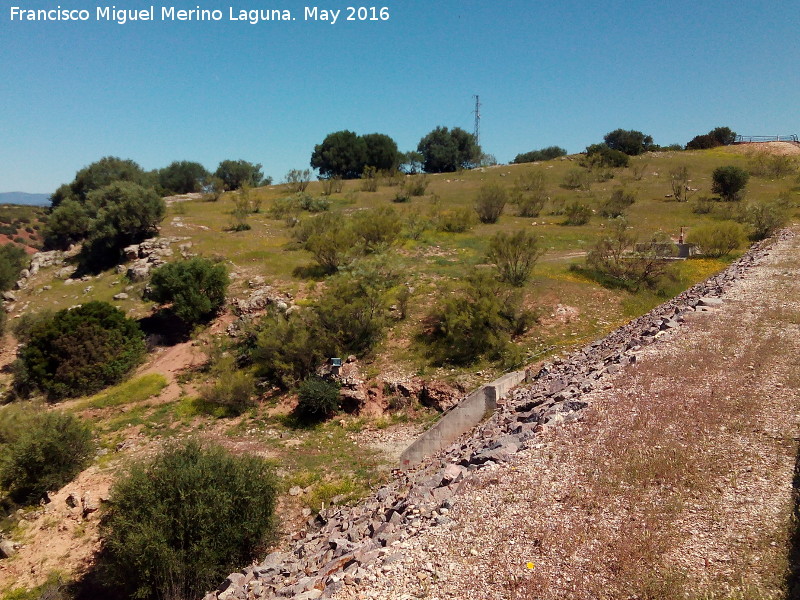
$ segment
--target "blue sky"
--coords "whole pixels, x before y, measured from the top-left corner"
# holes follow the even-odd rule
[[[518,153],[555,144],[577,153],[615,128],[644,130],[660,144],[682,143],[719,125],[750,135],[799,133],[800,2],[647,1],[383,0],[392,16],[385,22],[344,22],[344,10],[337,24],[303,22],[304,6],[343,10],[348,2],[314,3],[285,0],[116,1],[113,5],[121,9],[169,6],[223,10],[222,22],[145,22],[122,24],[94,21],[97,0],[5,0],[0,15],[0,191],[48,192],[71,180],[78,169],[108,154],[133,159],[147,169],[162,167],[175,160],[197,160],[213,171],[220,160],[241,158],[261,164],[279,182],[290,168],[307,168],[313,146],[338,129],[390,134],[402,150],[414,149],[422,136],[438,125],[473,129],[473,94],[480,94],[482,104],[481,141],[484,150],[506,163]],[[87,9],[93,14],[90,22],[11,22],[10,7]],[[297,21],[250,24],[228,21],[228,9],[291,9]]]

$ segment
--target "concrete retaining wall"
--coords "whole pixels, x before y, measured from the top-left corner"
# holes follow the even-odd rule
[[[414,466],[425,458],[452,444],[456,439],[479,424],[488,411],[495,411],[498,401],[511,389],[523,381],[526,375],[526,371],[516,371],[505,375],[490,383],[475,390],[449,411],[443,415],[437,423],[423,434],[404,451],[400,458],[400,467],[406,469]]]

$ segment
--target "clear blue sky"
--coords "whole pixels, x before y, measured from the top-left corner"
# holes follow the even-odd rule
[[[133,159],[147,169],[162,167],[174,160],[197,160],[213,171],[220,160],[241,158],[261,164],[279,182],[290,168],[307,168],[313,147],[332,131],[380,132],[393,136],[402,150],[415,149],[419,139],[437,125],[473,129],[473,93],[482,98],[481,142],[484,149],[506,163],[518,153],[555,144],[577,153],[615,128],[644,130],[660,144],[682,143],[719,125],[752,135],[800,133],[800,2],[678,1],[383,0],[392,15],[387,22],[344,22],[344,10],[337,24],[303,22],[304,4],[293,0],[203,0],[154,3],[157,18],[161,7],[221,9],[223,22],[143,22],[123,24],[94,21],[97,0],[3,0],[0,19],[0,191],[48,192],[71,180],[78,169],[108,154]],[[93,14],[90,22],[11,22],[10,7],[87,9]],[[292,10],[297,21],[251,24],[228,21],[228,9],[284,8]],[[152,2],[116,0],[116,8],[148,8]],[[348,3],[332,2],[318,7],[342,10]]]

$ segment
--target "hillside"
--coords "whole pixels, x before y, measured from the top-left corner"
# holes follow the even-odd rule
[[[389,480],[401,450],[464,393],[510,369],[540,366],[545,360],[599,338],[692,285],[725,268],[746,249],[744,243],[725,257],[670,261],[667,275],[651,285],[613,285],[586,266],[586,255],[613,226],[601,213],[615,190],[624,190],[636,199],[625,211],[630,234],[642,241],[658,233],[660,242],[735,217],[738,204],[711,201],[711,172],[721,165],[772,165],[768,159],[724,148],[708,151],[652,153],[632,158],[629,169],[588,170],[579,166],[580,156],[522,165],[507,165],[440,175],[393,176],[379,180],[376,191],[365,191],[363,181],[345,181],[341,190],[325,195],[322,182],[313,182],[298,196],[285,184],[225,194],[215,202],[198,195],[167,197],[167,216],[161,224],[158,239],[139,245],[121,266],[96,273],[78,271],[75,247],[69,253],[38,254],[36,266],[6,305],[11,325],[42,310],[58,310],[93,300],[110,301],[146,326],[150,354],[128,382],[88,398],[69,399],[53,405],[92,424],[102,447],[92,466],[52,497],[53,502],[3,526],[19,547],[15,557],[0,561],[0,590],[41,585],[54,570],[73,580],[90,573],[99,543],[96,510],[82,511],[80,499],[99,507],[117,473],[132,461],[155,454],[167,442],[193,436],[222,445],[237,454],[262,456],[273,461],[281,478],[279,513],[284,526],[282,546],[325,506],[351,504]],[[381,296],[387,312],[374,346],[346,361],[348,383],[343,390],[346,408],[333,419],[312,427],[300,426],[291,416],[298,399],[295,389],[284,390],[265,378],[244,412],[236,417],[211,401],[209,391],[224,374],[236,369],[230,357],[240,357],[271,310],[302,314],[313,309],[336,282],[298,241],[298,231],[322,215],[341,215],[342,222],[362,233],[388,215],[397,235],[341,265],[346,277],[376,274],[390,282]],[[461,365],[436,360],[430,349],[431,312],[473,272],[495,274],[486,252],[495,233],[534,232],[544,252],[524,285],[512,291],[526,324],[508,334],[511,342],[499,355],[486,354]],[[231,273],[226,307],[216,319],[183,337],[152,317],[157,305],[142,298],[152,270],[160,264],[197,255],[217,258]],[[472,210],[481,187],[493,183],[513,197],[531,176],[543,173],[545,206],[538,216],[518,217],[518,206],[509,201],[497,224],[479,223]],[[778,200],[781,207],[796,218],[798,189],[795,164],[791,174],[752,176],[745,201],[757,207]],[[3,383],[10,387],[16,340],[7,334],[1,358]],[[675,201],[671,172],[687,167],[689,202]],[[567,225],[569,206],[586,206],[587,224]],[[250,209],[245,215],[234,213],[244,197]],[[401,193],[415,183],[423,192],[418,196]],[[243,219],[251,229],[236,232],[233,226]],[[468,221],[465,231],[452,232],[459,220]]]

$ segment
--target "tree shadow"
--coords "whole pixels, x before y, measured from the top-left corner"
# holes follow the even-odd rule
[[[165,346],[171,346],[188,341],[191,333],[191,328],[179,318],[171,311],[167,309],[157,311],[152,315],[139,319],[138,323],[145,335],[147,341],[148,347]]]
[[[792,486],[793,504],[790,535],[789,540],[788,567],[788,572],[786,580],[787,600],[800,600],[800,447],[796,456]]]
[[[333,273],[330,270],[320,265],[314,264],[296,266],[293,270],[293,276],[303,279],[308,279],[316,281],[321,281]]]

